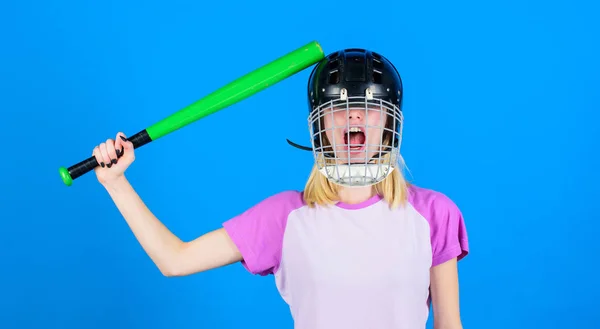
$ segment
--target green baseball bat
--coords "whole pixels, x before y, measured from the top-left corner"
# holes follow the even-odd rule
[[[225,108],[253,95],[260,91],[281,81],[311,66],[325,57],[319,42],[313,41],[243,76],[220,88],[210,94],[154,124],[128,138],[132,143],[134,148],[138,148],[209,115]],[[94,169],[98,164],[97,159],[93,156],[68,168],[60,166],[59,173],[64,183],[68,186],[72,185],[73,180]]]

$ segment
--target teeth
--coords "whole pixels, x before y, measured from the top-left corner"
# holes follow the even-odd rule
[[[361,132],[360,128],[356,127],[353,127],[349,129],[349,132]]]

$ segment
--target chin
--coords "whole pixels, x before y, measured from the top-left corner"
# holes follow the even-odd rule
[[[361,150],[352,150],[350,151],[346,148],[337,150],[336,159],[338,163],[343,164],[349,164],[347,163],[356,164],[362,164],[370,162],[375,155],[375,153],[365,151],[364,148]]]

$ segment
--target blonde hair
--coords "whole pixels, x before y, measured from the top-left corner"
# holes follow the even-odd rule
[[[339,201],[338,193],[341,186],[332,182],[318,170],[318,165],[315,163],[305,186],[303,197],[306,204],[310,207],[317,205],[332,205]],[[374,186],[376,193],[379,195],[389,204],[390,208],[395,208],[401,205],[404,205],[407,199],[408,189],[408,183],[398,167],[396,167],[385,179]]]

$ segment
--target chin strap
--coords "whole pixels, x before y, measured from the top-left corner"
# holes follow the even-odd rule
[[[303,146],[295,143],[291,141],[288,139],[285,140],[292,146],[302,150],[311,151],[311,152],[313,151],[312,147]]]

